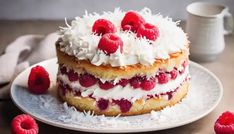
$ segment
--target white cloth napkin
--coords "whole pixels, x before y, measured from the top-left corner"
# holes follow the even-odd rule
[[[4,54],[0,56],[0,84],[11,83],[11,82],[15,77],[19,73],[31,65],[41,61],[55,57],[55,43],[58,38],[59,37],[57,33],[52,33],[46,36],[40,35],[24,35],[17,38],[16,40],[9,44],[5,50]],[[5,98],[6,98],[7,95],[9,91],[10,84],[1,87],[0,90],[0,99]]]

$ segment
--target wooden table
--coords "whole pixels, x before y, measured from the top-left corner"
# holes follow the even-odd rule
[[[220,55],[216,61],[208,63],[200,63],[204,66],[213,72],[219,77],[223,84],[224,88],[224,95],[221,101],[215,110],[205,117],[197,121],[187,125],[171,129],[161,131],[153,132],[148,132],[151,133],[166,134],[170,133],[177,134],[213,134],[214,132],[213,127],[214,123],[217,118],[222,112],[227,110],[234,111],[234,35],[230,35],[225,37],[226,45],[224,52]],[[57,30],[58,26],[62,26],[64,25],[63,21],[0,21],[0,53],[2,53],[5,47],[17,37],[21,35],[28,34],[47,34],[53,32]],[[14,116],[21,113],[19,109],[15,107],[10,99],[8,100],[0,100],[0,134],[10,134],[10,122]],[[51,133],[62,134],[68,133],[71,134],[79,133],[77,132],[63,129],[47,125],[43,123],[39,123],[40,134],[47,134]]]

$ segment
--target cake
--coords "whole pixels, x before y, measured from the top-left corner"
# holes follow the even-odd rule
[[[81,17],[77,17],[72,21],[70,25],[66,22],[67,27],[60,27],[60,37],[56,43],[56,48],[58,63],[57,85],[59,95],[63,101],[74,107],[80,111],[92,111],[98,115],[115,116],[120,115],[124,116],[131,115],[137,115],[151,112],[153,110],[158,111],[168,106],[172,106],[182,100],[187,94],[189,87],[189,42],[186,35],[180,27],[178,27],[178,22],[174,22],[171,18],[165,17],[159,14],[152,14],[150,9],[145,8],[140,11],[123,11],[117,8],[112,12],[103,12],[102,14],[94,13],[87,13]]]

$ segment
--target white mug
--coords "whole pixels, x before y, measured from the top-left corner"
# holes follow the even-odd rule
[[[209,3],[203,2],[196,2],[187,6],[188,17],[186,27],[186,31],[188,35],[189,39],[191,43],[190,47],[191,59],[197,61],[201,62],[204,61],[211,61],[216,59],[217,55],[221,53],[223,50],[225,46],[224,38],[224,34],[227,34],[232,33],[233,27],[233,19],[232,15],[228,12],[228,8],[226,6]]]

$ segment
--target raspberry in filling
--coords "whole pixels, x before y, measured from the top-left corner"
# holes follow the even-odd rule
[[[182,64],[183,67],[185,68],[188,64],[188,60],[185,60]]]
[[[110,101],[103,99],[101,99],[97,101],[97,105],[100,110],[106,110],[108,108],[109,102]]]
[[[183,66],[182,70],[179,71],[180,74],[183,74],[185,72],[185,68],[186,68],[188,64],[188,60],[185,60],[182,64],[182,68]]]
[[[79,91],[75,91],[75,95],[77,96],[81,96],[81,92]]]
[[[125,99],[120,99],[122,100],[113,100],[114,103],[118,105],[119,105],[120,109],[122,113],[125,113],[129,111],[132,105],[133,104],[129,101]]]
[[[63,96],[64,95],[66,94],[66,89],[64,85],[60,82],[58,86],[58,87],[60,90]]]
[[[81,75],[79,79],[80,85],[84,87],[89,87],[94,85],[95,83],[96,85],[97,79],[93,76],[91,75],[86,73],[86,74]]]
[[[153,89],[155,86],[156,82],[155,78],[152,78],[148,80],[145,78],[141,83],[141,87],[142,89],[147,91]]]
[[[63,66],[59,68],[61,69],[60,70],[61,74],[67,74],[67,68]]]
[[[121,79],[118,83],[118,85],[122,85],[120,86],[125,87],[129,82],[129,80],[127,79]]]
[[[172,80],[176,79],[178,74],[177,70],[173,69],[174,70],[170,71],[170,75]]]
[[[79,80],[78,79],[78,74],[72,70],[69,70],[68,74],[68,78],[71,82]]]
[[[74,89],[70,88],[70,86],[66,84],[65,84],[61,81],[59,81],[59,85],[58,86],[61,91],[63,95],[66,95],[67,91],[71,91]]]
[[[167,74],[165,72],[161,72],[157,75],[158,81],[159,84],[163,84],[167,83],[169,79],[168,78]]]
[[[168,98],[169,101],[173,96],[173,91],[169,91],[171,92],[167,92]]]
[[[103,83],[100,81],[99,82],[99,87],[104,90],[107,90],[113,88],[114,86],[113,82],[111,82],[107,81]]]
[[[132,77],[134,78],[130,79],[130,83],[133,88],[140,88],[142,79],[141,77],[135,76],[137,77]]]

